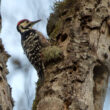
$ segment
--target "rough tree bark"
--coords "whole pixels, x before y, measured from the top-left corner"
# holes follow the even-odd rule
[[[9,57],[9,56],[5,51],[2,44],[1,39],[0,40],[0,110],[12,110],[13,105],[13,101],[11,97],[11,90],[7,82],[6,76],[8,73],[8,72],[7,68],[6,63]]]
[[[36,94],[36,98],[33,105],[33,110],[102,110],[104,102],[108,82],[110,62],[110,2],[107,0],[65,0],[62,2],[56,3],[55,7],[55,11],[50,17],[47,28],[48,34],[50,39],[54,39],[53,41],[55,45],[59,47],[63,52],[63,57],[62,59],[49,62],[46,65],[45,77],[45,81],[43,85],[38,85]]]
[[[3,46],[2,43],[1,38],[0,40],[0,110],[12,110],[13,105],[13,101],[11,97],[11,90],[7,82],[6,76],[8,73],[8,72],[7,68],[6,63],[9,57],[9,56],[6,51],[5,51]],[[1,16],[0,18],[0,31],[1,29]]]

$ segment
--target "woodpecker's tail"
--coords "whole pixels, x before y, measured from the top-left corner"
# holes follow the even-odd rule
[[[40,68],[38,70],[38,75],[40,80],[43,81],[44,81],[44,71],[45,69],[43,63],[41,63]]]
[[[44,70],[42,69],[41,68],[38,72],[39,79],[42,81],[44,81]]]

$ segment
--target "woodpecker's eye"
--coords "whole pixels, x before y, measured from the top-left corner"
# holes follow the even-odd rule
[[[23,28],[23,26],[20,27]]]
[[[21,26],[22,29],[25,29],[25,27]]]
[[[29,21],[26,21],[27,24]]]

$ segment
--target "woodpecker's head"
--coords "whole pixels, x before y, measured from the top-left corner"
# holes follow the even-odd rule
[[[34,21],[30,21],[26,19],[22,19],[24,20],[19,21],[17,25],[17,28],[18,32],[22,33],[26,31],[27,31],[32,28],[33,25],[41,21],[41,20]]]

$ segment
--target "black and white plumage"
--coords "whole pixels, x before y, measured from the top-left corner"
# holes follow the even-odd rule
[[[40,21],[41,20],[39,20],[32,22],[26,19],[23,19],[25,20],[21,20],[17,25],[17,29],[19,33],[20,31],[21,37],[21,43],[25,53],[27,56],[29,60],[34,67],[37,71],[40,79],[43,80],[44,78],[44,65],[42,59],[42,48],[44,48],[50,45],[48,41],[39,31],[32,29],[32,26],[36,23]]]

